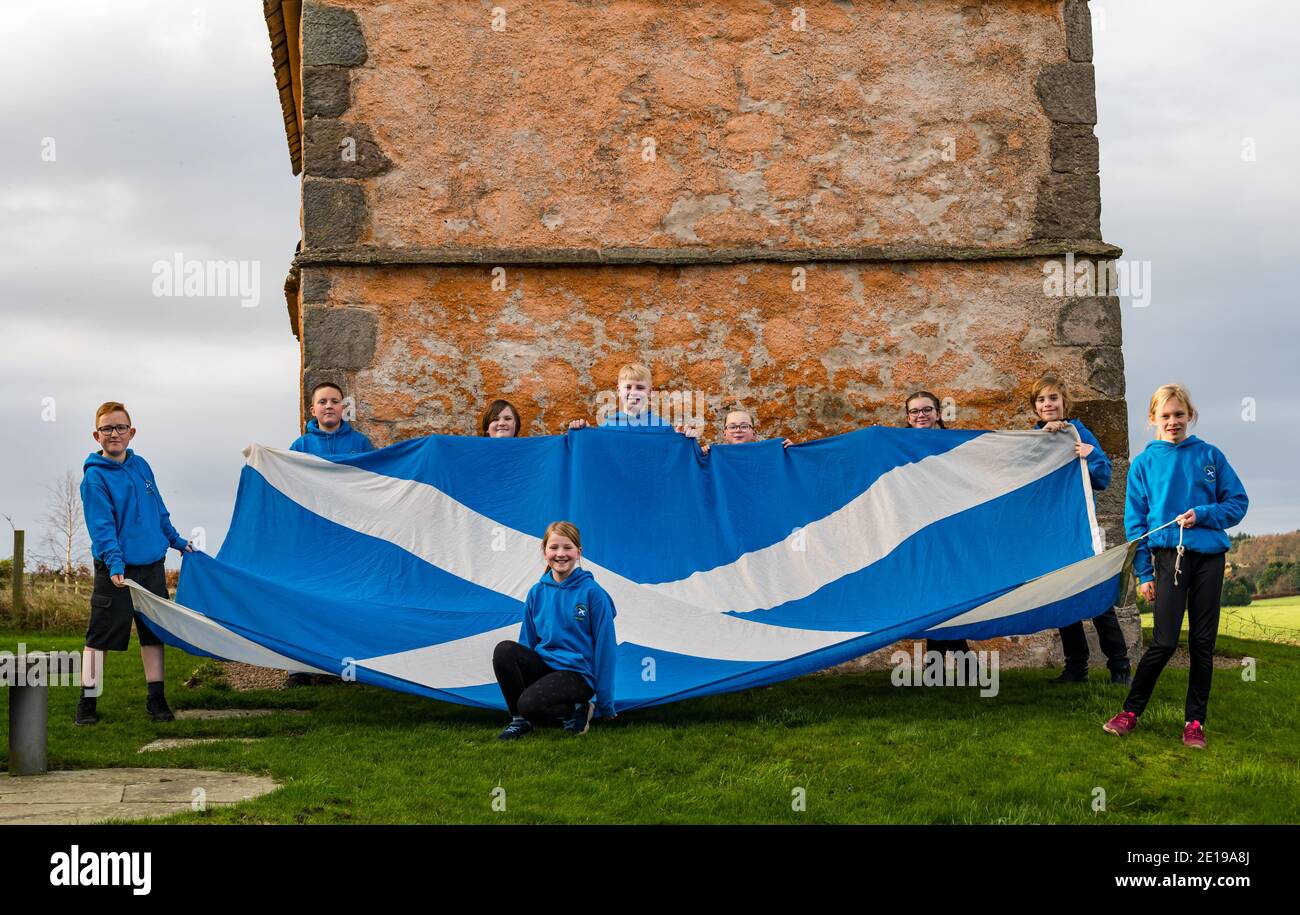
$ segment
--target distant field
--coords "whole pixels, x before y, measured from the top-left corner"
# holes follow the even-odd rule
[[[1300,595],[1254,601],[1249,607],[1222,607],[1219,634],[1248,639],[1300,644]],[[1182,631],[1187,631],[1188,623],[1185,617]],[[1144,624],[1149,625],[1150,615],[1144,617]]]
[[[1224,607],[1221,614],[1220,633],[1246,638],[1278,640],[1300,643],[1300,595],[1255,601],[1249,607]]]

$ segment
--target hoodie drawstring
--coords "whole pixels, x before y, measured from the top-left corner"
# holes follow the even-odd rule
[[[1184,553],[1183,536],[1185,528],[1181,524],[1179,527],[1179,541],[1177,547],[1175,566],[1174,585],[1177,586],[1179,575],[1181,571],[1181,563]]]

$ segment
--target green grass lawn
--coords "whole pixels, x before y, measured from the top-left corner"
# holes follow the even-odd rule
[[[74,727],[75,688],[51,687],[50,758],[53,768],[149,766],[221,769],[273,776],[286,787],[238,806],[178,814],[166,823],[1295,823],[1300,816],[1300,648],[1221,638],[1220,650],[1257,657],[1257,680],[1245,683],[1237,670],[1216,670],[1206,752],[1188,750],[1180,742],[1187,671],[1168,669],[1137,732],[1124,740],[1102,733],[1101,724],[1120,707],[1124,692],[1095,672],[1092,685],[1049,687],[1045,670],[1002,671],[999,696],[981,699],[976,689],[892,687],[889,672],[807,677],[768,688],[628,713],[578,739],[549,729],[512,744],[494,740],[505,717],[352,684],[253,693],[181,685],[199,661],[168,648],[168,696],[173,707],[310,707],[310,715],[154,724],[146,717],[139,651],[110,654],[99,726]],[[258,736],[267,740],[137,754],[139,746],[162,736]],[[0,631],[0,649],[80,649],[81,637]],[[806,812],[791,810],[794,789],[806,790]],[[1096,787],[1106,791],[1106,812],[1091,810]],[[506,811],[492,810],[493,789],[505,790]],[[0,722],[7,722],[8,691],[0,688]]]

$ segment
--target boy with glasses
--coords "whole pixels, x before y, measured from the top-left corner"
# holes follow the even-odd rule
[[[738,444],[758,441],[756,434],[756,426],[753,416],[749,411],[741,409],[732,409],[726,415],[723,438],[718,444]],[[783,447],[788,447],[794,443],[787,437],[783,442]],[[701,450],[707,455],[710,445],[701,445]]]
[[[133,618],[136,624],[147,687],[146,711],[155,722],[175,719],[164,697],[164,645],[140,613],[134,611],[126,578],[169,600],[163,561],[169,546],[181,552],[192,552],[192,546],[175,530],[148,463],[127,447],[137,432],[123,403],[107,401],[98,408],[92,437],[102,448],[85,459],[80,493],[94,558],[95,574],[89,623],[83,656],[82,691],[75,718],[76,725],[92,725],[98,722],[96,699],[102,691],[103,652],[127,650]]]

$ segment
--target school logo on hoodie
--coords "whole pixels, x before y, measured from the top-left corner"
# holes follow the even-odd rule
[[[1213,464],[1207,464],[1203,469],[1207,481],[1213,482],[1216,478],[1216,470]]]
[[[577,604],[575,611],[575,620],[580,622],[587,621],[587,610],[586,606],[582,604]]]

